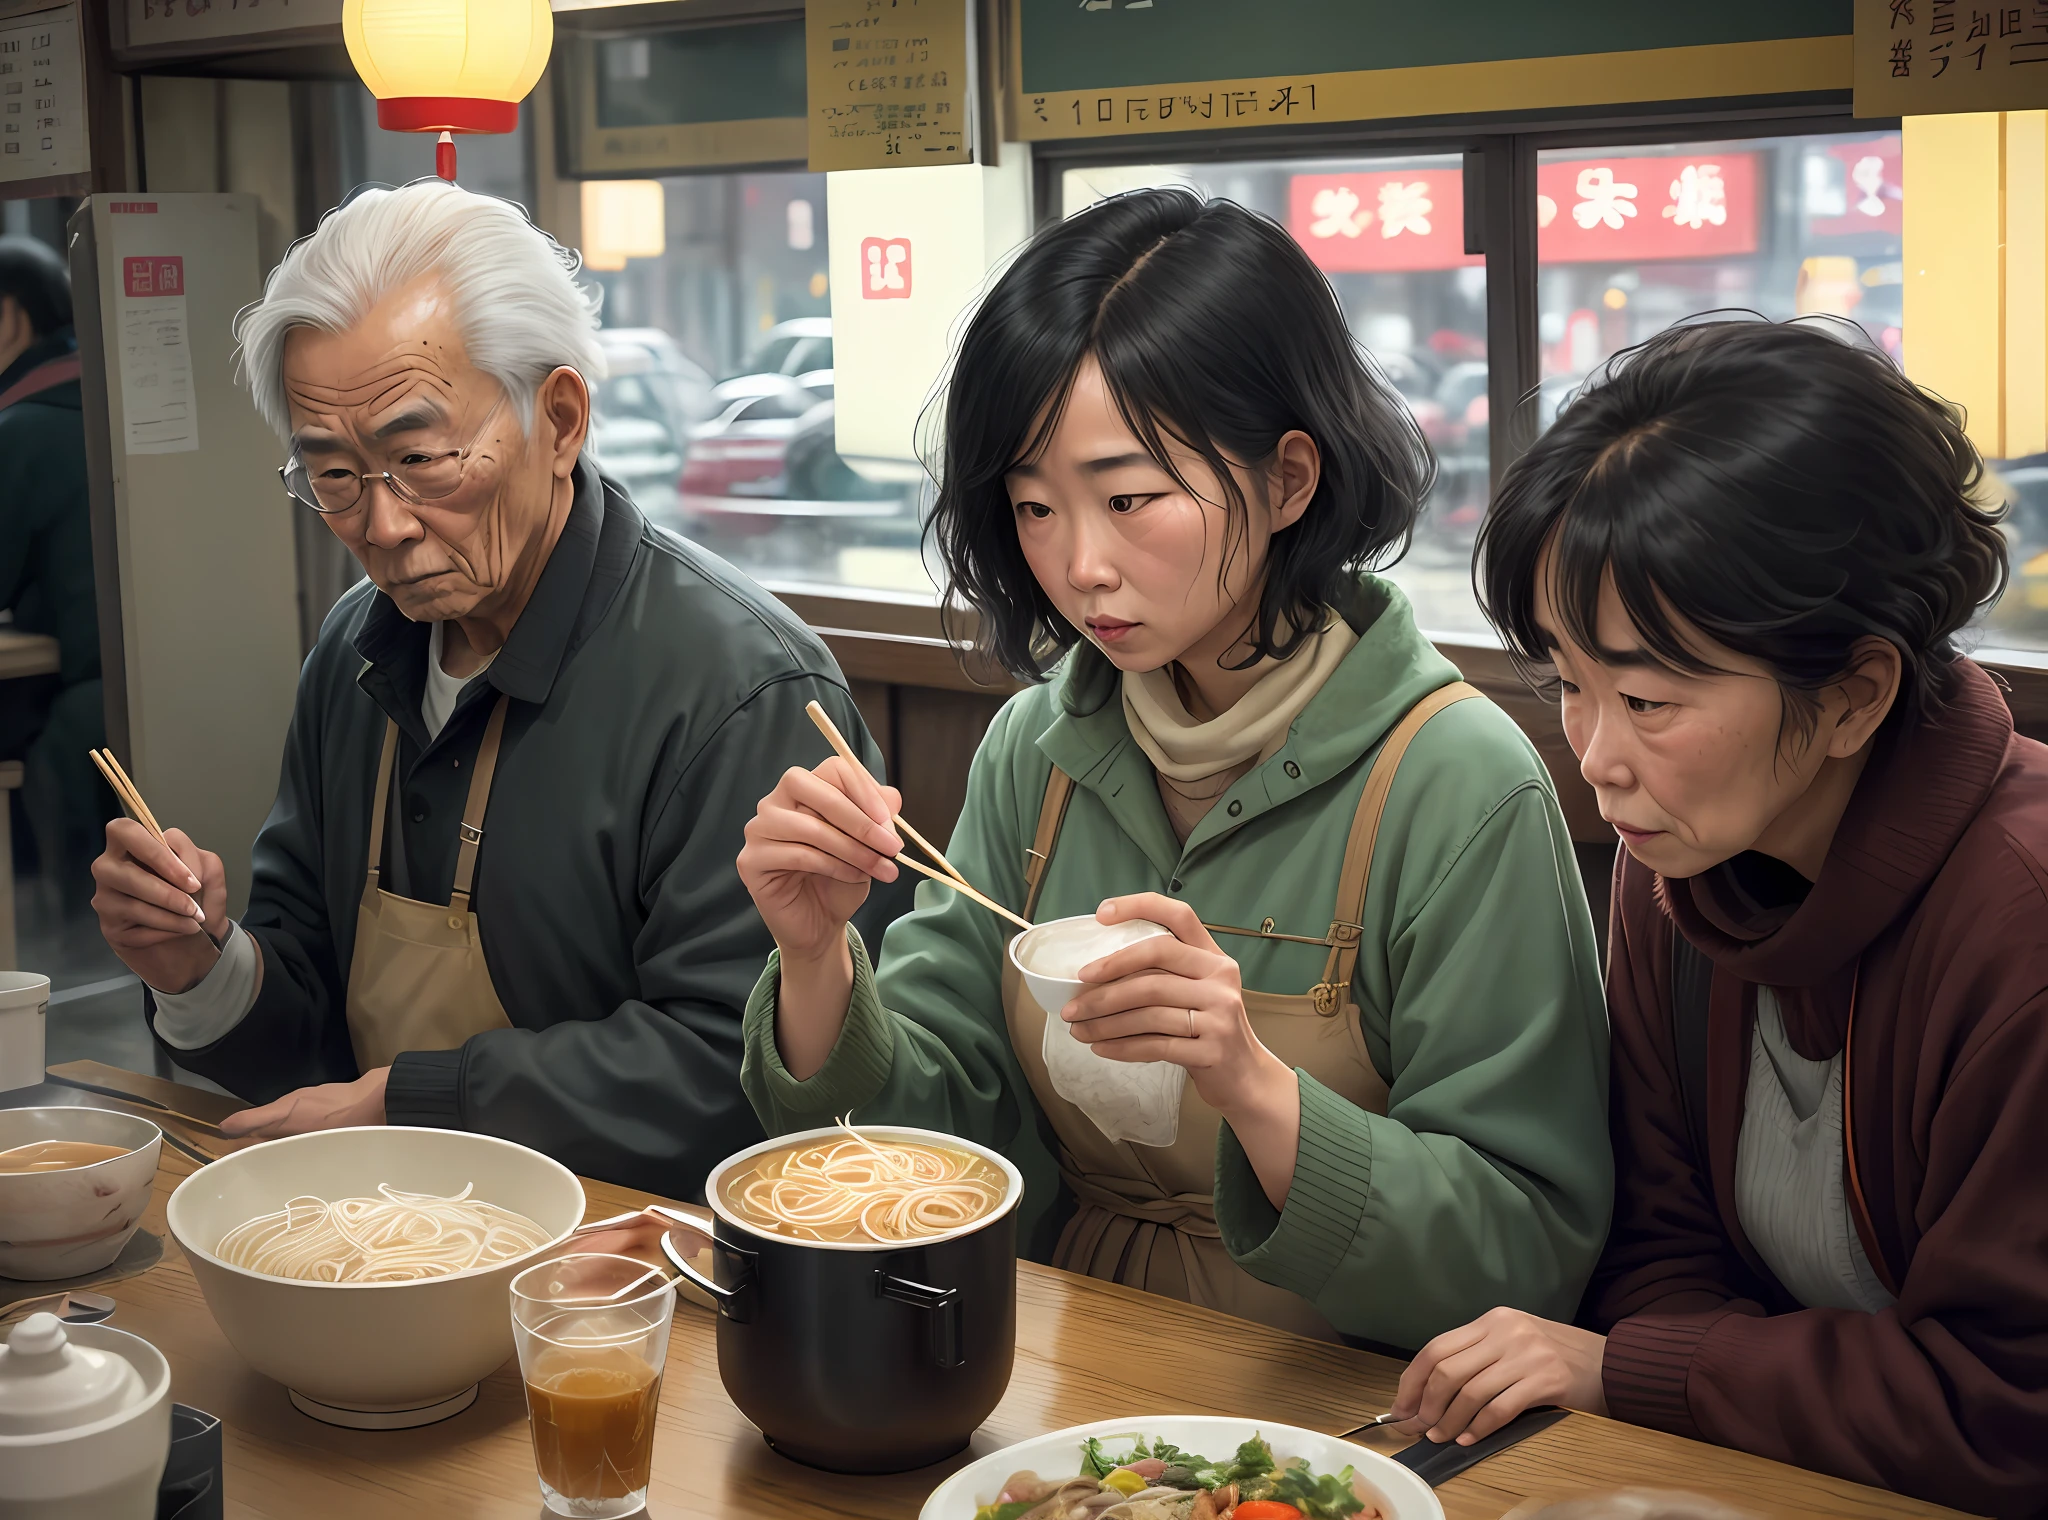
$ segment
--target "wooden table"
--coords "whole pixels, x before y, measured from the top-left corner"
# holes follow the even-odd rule
[[[1402,1366],[1398,1361],[1301,1338],[1132,1290],[1026,1263],[1019,1265],[1016,1367],[1006,1397],[960,1457],[914,1474],[861,1478],[816,1472],[775,1455],[727,1399],[717,1374],[712,1314],[679,1302],[664,1380],[649,1514],[657,1520],[719,1515],[758,1520],[913,1520],[931,1487],[966,1461],[1039,1433],[1086,1422],[1165,1413],[1232,1415],[1337,1433],[1388,1407]],[[516,1363],[487,1378],[473,1407],[434,1427],[372,1434],[325,1426],[294,1411],[281,1387],[250,1370],[225,1341],[164,1221],[168,1195],[197,1165],[166,1145],[145,1227],[165,1236],[165,1260],[142,1276],[101,1288],[120,1304],[113,1324],[151,1340],[171,1361],[176,1399],[219,1415],[226,1425],[226,1514],[246,1520],[390,1520],[394,1515],[539,1520],[540,1506]],[[1577,1413],[1438,1489],[1449,1520],[1495,1520],[1520,1504],[1627,1485],[1692,1490],[1769,1517],[1948,1517],[1956,1512],[1716,1447]],[[123,1084],[211,1119],[220,1098],[132,1076]],[[638,1208],[650,1195],[586,1180],[591,1220]],[[1407,1438],[1378,1432],[1362,1440],[1391,1453]],[[165,1126],[216,1150],[222,1144],[174,1122]],[[66,1091],[61,1101],[98,1102],[89,1094]]]

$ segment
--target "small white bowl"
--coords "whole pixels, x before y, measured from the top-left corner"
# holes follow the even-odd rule
[[[1159,1415],[1134,1417],[1073,1427],[1010,1446],[974,1462],[940,1484],[925,1501],[918,1520],[972,1520],[978,1507],[995,1499],[1007,1477],[1026,1469],[1048,1479],[1080,1474],[1083,1441],[1090,1437],[1162,1437],[1188,1451],[1217,1460],[1225,1459],[1255,1434],[1266,1440],[1277,1459],[1303,1458],[1318,1475],[1339,1473],[1348,1465],[1376,1497],[1384,1520],[1444,1520],[1444,1512],[1433,1490],[1414,1472],[1382,1454],[1316,1432],[1275,1423],[1227,1417]]]
[[[554,1251],[582,1220],[586,1206],[582,1185],[566,1167],[537,1151],[491,1136],[446,1129],[372,1126],[315,1132],[252,1146],[204,1167],[182,1183],[169,1201],[167,1219],[225,1336],[251,1367],[286,1386],[296,1407],[322,1421],[369,1429],[401,1428],[446,1418],[473,1403],[476,1383],[513,1355],[508,1283],[522,1268]],[[472,1197],[524,1214],[548,1233],[548,1244],[516,1258],[446,1276],[402,1283],[326,1283],[274,1277],[227,1263],[213,1253],[228,1231],[303,1194],[327,1200],[371,1196],[385,1183],[399,1190],[451,1196],[472,1185]]]
[[[1101,939],[1101,947],[1080,964],[1101,958],[1142,940],[1171,933],[1163,926],[1144,920],[1130,920],[1114,925],[1102,925],[1090,914],[1045,921],[1013,937],[1007,953],[1042,1010],[1056,1019],[1062,1007],[1080,993],[1085,984],[1079,978],[1049,974],[1032,963],[1049,938],[1076,932],[1083,925]]]
[[[62,1279],[94,1272],[114,1261],[130,1240],[152,1196],[163,1132],[153,1123],[129,1114],[80,1105],[0,1110],[0,1151],[43,1141],[74,1141],[123,1147],[128,1153],[86,1166],[53,1171],[0,1174],[0,1276],[32,1281]]]

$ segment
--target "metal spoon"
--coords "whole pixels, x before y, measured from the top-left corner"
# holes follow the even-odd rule
[[[39,1312],[51,1313],[66,1323],[89,1324],[106,1320],[114,1314],[117,1306],[114,1300],[104,1295],[76,1290],[24,1301],[10,1306],[5,1312],[5,1318],[11,1321]]]

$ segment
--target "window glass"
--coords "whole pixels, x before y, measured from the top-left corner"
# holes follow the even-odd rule
[[[1063,177],[1063,214],[1070,215],[1104,196],[1146,185],[1181,184],[1238,202],[1283,223],[1331,279],[1353,332],[1409,406],[1437,455],[1439,474],[1408,555],[1382,572],[1407,592],[1423,629],[1454,634],[1484,628],[1470,589],[1472,543],[1488,497],[1489,469],[1484,261],[1464,252],[1462,168],[1459,155],[1419,157],[1132,166],[1068,170]]]
[[[1991,462],[1996,478],[1990,488],[2004,496],[2008,506],[2005,531],[2009,547],[2010,580],[2004,595],[1983,620],[1982,643],[1987,646],[2033,651],[2048,651],[2048,453]]]
[[[1542,424],[1602,360],[1681,319],[1707,311],[1739,308],[1779,321],[1804,313],[1829,313],[1853,319],[1896,360],[1902,352],[1901,139],[1894,131],[1546,152],[1539,156],[1537,187]]]
[[[802,173],[735,173],[662,179],[663,252],[588,274],[604,288],[603,335],[614,371],[597,395],[595,441],[598,457],[655,522],[694,539],[770,584],[816,583],[932,593],[919,548],[920,481],[867,481],[835,452],[825,176]],[[658,439],[628,425],[650,421],[666,428]]]
[[[1851,318],[1895,361],[1903,356],[1901,227],[1904,192],[1898,132],[1870,132],[1546,152],[1538,165],[1539,332],[1542,367],[1538,422],[1547,426],[1560,406],[1601,360],[1688,315],[1732,307],[1780,320],[1811,312]],[[2010,503],[2011,585],[1974,634],[1983,645],[2048,650],[2048,454],[1991,463],[1998,479],[1987,487]]]

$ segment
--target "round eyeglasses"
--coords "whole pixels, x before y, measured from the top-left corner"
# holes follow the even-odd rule
[[[398,498],[414,506],[450,497],[462,486],[470,460],[505,401],[502,395],[489,411],[468,444],[461,449],[435,452],[412,450],[390,470],[359,472],[331,465],[312,473],[296,452],[277,471],[291,499],[323,516],[347,513],[362,502],[371,482],[382,481]]]

